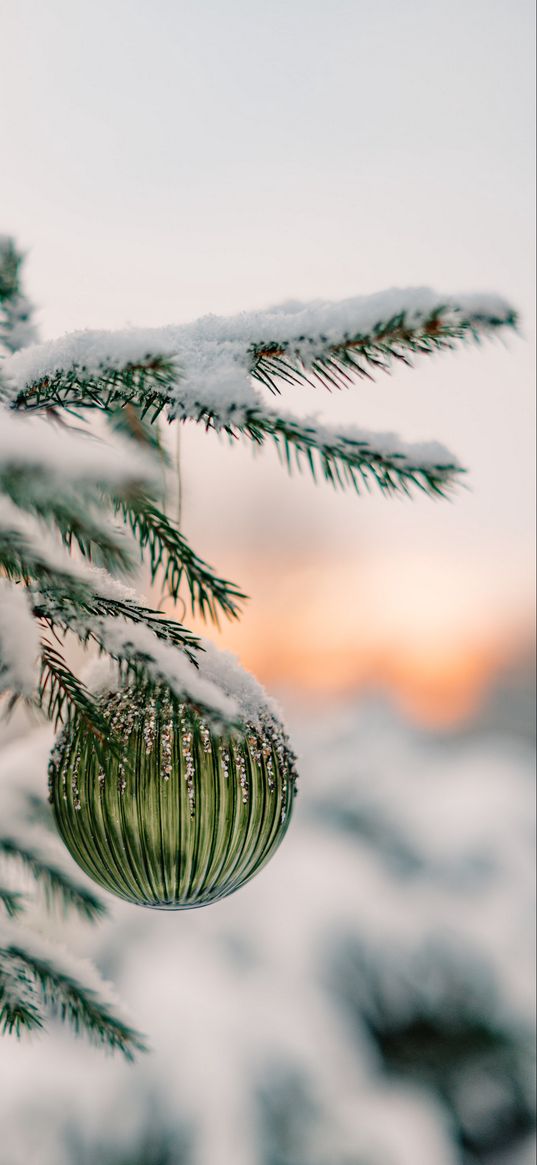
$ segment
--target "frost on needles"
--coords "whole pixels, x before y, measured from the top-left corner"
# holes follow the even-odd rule
[[[376,295],[349,299],[336,303],[285,304],[264,312],[242,313],[231,318],[209,316],[191,324],[115,332],[82,331],[17,353],[7,360],[5,369],[15,407],[41,410],[46,404],[107,409],[115,404],[133,403],[153,419],[164,409],[169,419],[193,420],[260,444],[272,439],[289,467],[294,463],[320,470],[333,484],[359,486],[374,482],[388,492],[418,487],[432,493],[443,493],[461,470],[455,459],[441,444],[406,444],[393,434],[377,434],[355,427],[341,429],[318,424],[315,419],[300,421],[289,412],[270,405],[260,390],[263,386],[276,397],[284,386],[304,382],[333,389],[393,368],[398,362],[410,363],[415,356],[436,353],[516,324],[516,315],[506,302],[492,295],[444,297],[428,289],[393,290]]]
[[[283,464],[357,492],[376,486],[386,494],[419,490],[433,497],[445,495],[463,473],[455,457],[438,443],[411,444],[394,435],[300,419],[281,403],[284,390],[291,405],[294,385],[307,383],[313,392],[353,387],[358,381],[517,325],[515,311],[500,298],[489,295],[443,296],[425,288],[392,291],[338,302],[287,303],[272,309],[160,328],[78,332],[48,343],[37,343],[31,306],[21,282],[22,257],[11,239],[0,235],[0,688],[9,707],[22,699],[42,710],[56,727],[81,716],[100,756],[119,746],[94,691],[69,665],[71,640],[100,653],[110,682],[166,686],[175,697],[190,699],[215,727],[279,721],[279,713],[258,684],[233,660],[211,647],[175,618],[164,616],[136,591],[134,584],[141,560],[148,565],[151,580],[175,603],[184,595],[192,612],[214,621],[239,617],[245,595],[198,556],[167,512],[162,492],[163,450],[156,421],[191,422],[258,445],[274,442]],[[74,1026],[131,1055],[140,1038],[119,1020],[100,988],[53,951],[42,949],[18,922],[25,901],[8,883],[0,886],[0,911],[8,920],[0,931],[0,1022],[8,1032],[43,1026],[47,1003]],[[65,874],[60,877],[34,847],[2,827],[0,846],[5,861],[21,865],[35,881],[80,904],[82,891]],[[105,426],[91,427],[94,411],[104,414]]]

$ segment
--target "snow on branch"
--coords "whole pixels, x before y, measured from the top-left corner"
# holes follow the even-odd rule
[[[192,701],[210,720],[215,728],[251,725],[260,730],[269,729],[282,735],[282,715],[278,706],[252,674],[247,671],[233,654],[219,649],[209,640],[201,638],[195,667],[186,656],[172,650],[165,642],[155,643],[142,626],[133,628],[116,619],[104,629],[109,655],[119,653],[145,659],[145,669],[155,685],[164,684],[175,697]],[[110,660],[103,657],[92,663],[85,678],[88,688],[96,698],[104,692],[118,689],[123,686],[121,676],[111,667]]]
[[[87,887],[71,879],[70,875],[59,866],[56,854],[52,857],[47,853],[44,838],[38,848],[29,841],[14,834],[7,836],[0,835],[0,856],[4,859],[8,859],[30,874],[36,885],[42,890],[47,907],[51,909],[54,904],[58,903],[64,911],[74,910],[86,921],[92,922],[106,914],[106,908],[100,899]]]
[[[220,612],[230,618],[237,618],[241,604],[246,600],[246,596],[231,582],[218,576],[210,566],[194,552],[182,534],[162,510],[145,498],[141,504],[134,500],[121,503],[120,510],[143,551],[147,550],[152,583],[161,571],[162,585],[171,599],[178,600],[183,579],[188,588],[192,613],[199,612],[203,618],[209,617],[218,626]]]
[[[111,506],[122,500],[131,500],[161,488],[155,460],[146,450],[138,450],[126,439],[103,440],[92,437],[90,433],[35,418],[22,417],[0,407],[0,493],[16,505],[19,511],[28,511],[59,532],[67,546],[74,542],[82,553],[104,566],[117,568],[125,574],[132,566],[132,539],[111,518],[103,504],[107,495]]]
[[[39,653],[39,637],[28,596],[24,589],[4,578],[0,578],[0,693],[9,690],[28,696],[32,694],[35,684],[36,665]]]
[[[207,316],[188,324],[155,328],[135,328],[114,332],[84,330],[16,353],[5,362],[5,373],[21,403],[29,404],[44,381],[66,385],[68,381],[93,384],[104,371],[135,377],[136,370],[162,377],[162,387],[167,395],[166,366],[177,360],[188,383],[190,361],[200,357],[208,365],[230,356],[261,381],[266,381],[267,362],[278,361],[273,376],[288,379],[302,378],[303,373],[321,374],[324,361],[349,362],[348,375],[366,373],[359,360],[360,353],[371,368],[387,366],[391,360],[411,353],[432,351],[469,336],[477,338],[500,328],[516,326],[516,313],[504,300],[492,294],[441,296],[428,288],[400,289],[333,302],[286,303],[265,311],[244,312],[232,317]]]
[[[238,717],[242,724],[251,724],[261,731],[270,728],[278,733],[282,732],[282,713],[277,703],[270,697],[257,679],[242,666],[236,656],[229,652],[221,650],[208,640],[202,639],[201,643],[203,651],[199,661],[200,672],[204,679],[226,692],[233,701],[238,711]]]
[[[21,509],[8,498],[0,496],[0,563],[5,574],[13,580],[34,581],[45,590],[54,588],[60,596],[91,594],[108,579],[105,585],[122,585],[102,571],[72,557],[62,542],[40,524],[37,518]]]
[[[354,378],[386,371],[397,361],[408,363],[415,354],[429,354],[516,325],[516,314],[507,303],[494,295],[443,297],[428,289],[408,289],[334,302],[291,303],[263,312],[242,313],[231,318],[210,316],[176,327],[130,330],[116,333],[82,332],[15,354],[5,364],[15,405],[26,410],[46,405],[109,407],[111,402],[136,400],[140,407],[158,412],[167,405],[169,418],[193,419],[234,435],[243,434],[260,443],[269,436],[281,449],[288,465],[292,455],[315,471],[315,457],[326,479],[342,485],[374,482],[389,491],[414,485],[433,493],[442,492],[459,470],[454,458],[442,447],[405,445],[398,438],[352,429],[336,431],[310,420],[303,423],[268,406],[255,383],[277,393],[283,383],[314,382],[330,388],[349,384]]]
[[[463,470],[446,447],[436,442],[405,443],[394,433],[378,433],[347,425],[342,431],[310,417],[299,421],[290,414],[261,406],[238,413],[226,421],[200,408],[194,418],[203,421],[210,427],[223,430],[232,436],[243,434],[259,445],[271,439],[276,446],[282,461],[290,472],[294,466],[300,471],[305,466],[316,480],[318,470],[331,485],[342,488],[350,486],[360,494],[362,487],[368,490],[372,482],[387,493],[410,492],[410,487],[416,487],[431,495],[444,495]]]
[[[5,373],[13,388],[13,395],[28,408],[40,390],[88,385],[90,392],[98,390],[101,376],[125,373],[126,388],[133,387],[137,372],[152,377],[168,396],[167,376],[176,360],[188,385],[191,375],[197,380],[201,371],[230,358],[263,383],[308,378],[309,373],[330,384],[332,374],[340,381],[386,367],[395,359],[406,358],[414,352],[431,352],[470,336],[476,339],[500,328],[516,326],[516,313],[503,299],[492,295],[441,296],[428,289],[395,290],[336,302],[289,303],[264,311],[246,312],[230,317],[208,316],[189,324],[144,329],[136,328],[116,332],[80,331],[17,353],[5,361]],[[221,394],[220,407],[225,403],[225,376]]]
[[[98,486],[120,494],[142,486],[146,488],[154,487],[158,482],[158,470],[153,458],[127,440],[116,437],[105,440],[95,438],[89,432],[70,428],[63,424],[55,425],[36,417],[20,416],[4,408],[0,412],[0,488],[6,490],[12,479],[23,474],[28,476],[28,488],[38,477],[40,489],[45,481],[49,490],[55,485],[60,491],[68,483],[74,486]]]
[[[198,706],[215,723],[239,723],[239,708],[237,702],[226,693],[226,689],[204,675],[203,654],[198,655],[195,663],[171,643],[157,637],[150,627],[141,623],[135,625],[119,618],[110,618],[101,620],[99,631],[103,648],[109,656],[127,664],[136,671],[140,671],[156,685],[165,684],[178,699],[188,699]]]
[[[121,674],[142,682],[165,683],[178,697],[192,700],[215,722],[237,723],[240,718],[238,707],[213,680],[204,678],[200,665],[201,643],[193,633],[173,619],[149,608],[134,592],[104,570],[77,559],[32,516],[19,509],[9,498],[0,499],[0,561],[9,578],[23,584],[20,589],[11,581],[3,579],[0,594],[0,672],[4,685],[15,695],[35,693],[55,725],[76,713],[82,716],[95,737],[97,748],[109,729],[91,695],[68,666],[58,645],[54,646],[46,635],[47,630],[73,633],[84,646],[90,641],[118,663]]]
[[[129,1060],[146,1048],[140,1036],[120,1014],[117,1001],[108,983],[101,979],[92,965],[83,959],[76,958],[57,945],[53,946],[44,939],[13,922],[1,922],[0,927],[0,1030],[20,1032],[24,1029],[30,1030],[43,1027],[45,1011],[49,1011],[67,1021],[77,1034],[85,1032],[93,1043],[120,1052]]]

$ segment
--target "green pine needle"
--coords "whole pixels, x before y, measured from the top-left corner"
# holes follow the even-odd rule
[[[293,341],[253,344],[249,351],[251,376],[273,392],[279,392],[281,383],[294,384],[320,384],[329,389],[347,387],[357,378],[373,379],[378,372],[388,372],[396,362],[411,365],[414,355],[428,355],[455,348],[457,344],[472,340],[479,342],[483,336],[491,335],[500,328],[516,328],[518,321],[516,311],[500,318],[490,314],[474,314],[453,319],[442,317],[446,307],[438,307],[416,325],[403,311],[386,321],[380,321],[369,333],[350,335],[335,343],[326,342],[321,348],[319,341],[304,337],[294,346]],[[318,355],[306,364],[301,355],[305,343],[311,345],[312,350],[319,349]]]
[[[44,892],[46,904],[49,909],[56,903],[60,904],[64,911],[75,910],[85,921],[94,922],[103,917],[107,912],[104,903],[90,890],[76,883],[58,867],[46,860],[33,848],[12,837],[0,835],[0,854],[6,858],[15,861],[31,874],[36,883]],[[0,900],[3,896],[3,892],[0,888]],[[23,908],[21,904],[14,913]],[[21,898],[21,894],[14,897]]]
[[[21,981],[27,991],[29,982],[40,996],[43,1004],[51,1013],[70,1025],[76,1034],[86,1033],[94,1044],[122,1053],[127,1060],[132,1061],[136,1054],[147,1050],[140,1034],[116,1016],[107,1003],[100,999],[96,991],[80,983],[72,976],[55,966],[50,959],[37,956],[17,943],[10,943],[0,951],[0,975],[2,968],[2,961],[9,960],[9,972],[12,979],[17,970]],[[23,1018],[17,1023],[17,1016],[13,1008],[0,1015],[5,1030],[14,1031],[19,1034],[22,1027],[32,1027],[32,1011],[31,1002],[27,1007],[25,1016],[21,1002],[17,1006]],[[34,1027],[42,1026],[42,1018],[34,1005],[33,1013],[35,1018]],[[2,997],[0,993],[0,1006],[2,1006]]]
[[[278,416],[275,412],[249,409],[242,420],[225,425],[225,430],[232,438],[242,434],[261,446],[269,439],[275,444],[283,464],[290,473],[295,469],[301,472],[305,467],[316,481],[319,473],[335,488],[352,488],[359,494],[375,485],[386,494],[408,494],[415,488],[431,496],[444,497],[465,471],[454,463],[413,464],[405,453],[382,454],[364,440],[357,440],[335,434],[326,440],[321,439],[314,428],[288,417]],[[212,422],[211,414],[202,409],[197,419],[210,426]]]
[[[8,889],[4,887],[0,886],[0,905],[4,907],[8,918],[16,918],[24,909],[25,896],[19,892]],[[0,840],[0,852],[1,850],[1,838]]]
[[[24,966],[8,950],[0,948],[0,1031],[4,1034],[15,1034],[19,1039],[23,1032],[30,1032],[44,1028],[44,1017],[35,982]]]
[[[166,357],[149,354],[144,362],[126,364],[121,369],[103,366],[96,372],[90,372],[82,366],[75,365],[70,368],[42,378],[20,392],[14,403],[16,408],[33,411],[56,406],[75,415],[79,409],[95,409],[106,412],[119,406],[131,404],[139,410],[142,418],[147,417],[153,423],[169,401],[172,388],[177,379],[178,371],[175,362]]]
[[[143,499],[138,502],[120,504],[121,511],[128,522],[140,546],[142,552],[147,549],[152,582],[161,571],[163,587],[175,601],[179,598],[183,578],[188,586],[192,613],[199,612],[204,619],[208,617],[218,626],[219,612],[232,619],[239,617],[241,604],[248,598],[232,583],[215,575],[213,569],[194,552],[185,538],[165,514],[149,501]]]
[[[109,726],[87,688],[71,671],[59,649],[43,638],[41,644],[41,673],[38,691],[39,703],[56,728],[71,717],[75,711],[81,716],[97,749],[108,747]]]

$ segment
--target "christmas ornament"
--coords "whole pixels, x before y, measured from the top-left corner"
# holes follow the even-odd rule
[[[153,689],[150,695],[133,687],[102,694],[98,704],[109,719],[113,738],[121,744],[119,754],[112,749],[103,768],[95,744],[81,716],[72,720],[58,737],[49,762],[49,791],[59,832],[74,860],[97,883],[129,902],[161,909],[182,909],[205,905],[231,894],[257,873],[273,854],[287,831],[295,789],[294,759],[282,729],[269,716],[259,723],[246,725],[243,733],[216,733],[191,704],[173,701],[168,691]]]

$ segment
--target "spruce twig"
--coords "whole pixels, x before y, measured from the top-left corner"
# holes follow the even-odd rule
[[[103,917],[107,912],[104,903],[89,889],[75,882],[65,872],[42,856],[36,849],[14,837],[0,835],[0,855],[18,864],[31,875],[37,885],[43,889],[47,907],[51,908],[55,903],[59,903],[64,911],[75,910],[85,921],[94,922]],[[15,911],[11,915],[18,913],[23,908],[15,903]],[[15,900],[22,899],[22,895],[14,894]],[[3,892],[0,888],[0,899]]]
[[[248,598],[233,583],[217,576],[209,565],[195,553],[184,536],[164,513],[150,501],[142,499],[138,502],[121,503],[120,509],[139,543],[142,553],[146,550],[153,583],[161,571],[163,585],[172,599],[178,600],[183,579],[188,587],[192,613],[199,612],[204,619],[208,617],[218,626],[219,611],[229,618],[239,618],[240,606]]]

